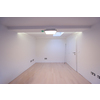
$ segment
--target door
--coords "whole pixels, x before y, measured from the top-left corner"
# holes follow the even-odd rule
[[[66,61],[76,72],[77,70],[76,61],[77,59],[76,58],[77,54],[76,51],[77,53],[76,48],[76,36],[74,35],[72,35],[68,37],[66,43]]]

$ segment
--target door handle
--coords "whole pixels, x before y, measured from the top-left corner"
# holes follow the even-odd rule
[[[74,55],[76,55],[76,52],[73,52]]]

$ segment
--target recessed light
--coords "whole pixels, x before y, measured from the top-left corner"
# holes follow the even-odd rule
[[[45,33],[48,34],[54,34],[58,31],[54,30],[45,30]]]
[[[21,32],[16,33],[19,34],[25,34],[27,33]]]

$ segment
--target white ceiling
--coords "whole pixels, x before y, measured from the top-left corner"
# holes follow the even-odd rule
[[[71,32],[82,31],[88,29],[92,28],[90,27],[94,25],[95,25],[95,24],[100,22],[100,17],[0,17],[0,23],[5,26],[10,30],[20,32],[26,32],[31,35],[34,35],[36,37],[51,37],[53,36],[49,35],[48,36],[41,32],[41,30],[50,29],[57,29],[58,32],[65,32],[62,36],[63,37],[65,37],[69,34],[67,33],[66,32]]]
[[[100,18],[98,17],[1,17],[0,20],[1,24],[5,25],[6,26],[75,26],[73,25],[78,26],[90,26],[96,24],[99,20],[100,22]]]

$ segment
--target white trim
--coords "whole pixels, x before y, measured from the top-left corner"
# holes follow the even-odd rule
[[[38,63],[65,63],[63,62],[35,62]]]

